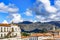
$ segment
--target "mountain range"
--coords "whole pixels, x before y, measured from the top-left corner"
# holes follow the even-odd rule
[[[35,22],[35,23],[28,21],[25,21],[17,23],[21,29],[23,33],[24,32],[37,32],[42,30],[43,29],[49,30],[53,30],[53,27],[56,27],[54,28],[59,29],[60,27],[60,21],[54,21],[41,23],[42,22]]]

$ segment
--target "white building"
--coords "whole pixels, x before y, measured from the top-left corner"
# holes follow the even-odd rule
[[[38,34],[33,34],[30,36],[25,37],[27,36],[24,37],[24,35],[21,40],[42,40],[49,39],[53,39],[53,36],[49,33],[41,34],[43,33],[36,33]]]
[[[21,38],[21,34],[20,31],[21,33],[20,27],[17,26],[19,25],[11,24],[0,24],[0,39],[3,38]]]
[[[32,36],[28,37],[25,37],[20,40],[38,40],[38,37]]]
[[[28,39],[30,40],[38,40],[38,37],[37,36],[33,36]]]
[[[53,39],[53,37],[51,36],[40,36],[39,35],[38,40],[50,39]]]

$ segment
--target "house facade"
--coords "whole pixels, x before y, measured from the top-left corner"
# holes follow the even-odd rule
[[[0,39],[9,38],[21,38],[21,32],[20,27],[17,26],[19,25],[11,24],[0,24]]]

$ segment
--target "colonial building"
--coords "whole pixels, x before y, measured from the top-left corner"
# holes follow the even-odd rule
[[[20,39],[21,36],[20,31],[21,33],[20,27],[17,26],[19,25],[11,24],[0,24],[0,38],[15,38],[13,37],[18,38],[19,37]]]

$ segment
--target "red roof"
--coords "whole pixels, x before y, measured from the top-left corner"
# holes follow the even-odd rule
[[[9,24],[0,24],[0,26],[8,27],[12,26]]]

